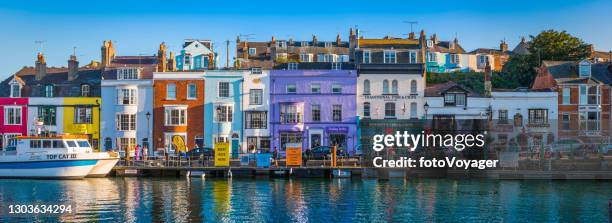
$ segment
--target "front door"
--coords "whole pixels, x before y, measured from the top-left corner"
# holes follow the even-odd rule
[[[238,158],[239,152],[239,139],[232,139],[231,148],[231,152],[233,160],[234,159]]]
[[[321,146],[321,134],[317,133],[318,134],[311,134],[310,137],[310,148],[312,149],[316,147]]]

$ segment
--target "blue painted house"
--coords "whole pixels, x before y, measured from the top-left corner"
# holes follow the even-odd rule
[[[466,72],[470,70],[470,65],[469,67],[470,60],[469,56],[459,43],[458,39],[456,38],[452,41],[439,41],[435,33],[426,42],[426,68],[428,72],[440,73],[459,72]]]
[[[217,142],[226,142],[230,143],[232,157],[237,157],[242,150],[242,145],[241,141],[243,133],[243,111],[241,94],[243,86],[243,82],[244,74],[249,71],[208,71],[205,75],[205,100],[204,117],[213,117],[205,119],[204,128],[205,135],[204,140],[205,147],[211,147]]]
[[[212,42],[209,40],[204,40],[186,39],[183,44],[183,48],[179,54],[175,56],[176,65],[176,69],[180,71],[199,71],[204,70],[215,69],[216,65],[217,54],[212,50],[213,48]]]

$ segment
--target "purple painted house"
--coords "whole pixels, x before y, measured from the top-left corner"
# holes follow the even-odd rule
[[[353,70],[272,70],[270,74],[270,100],[272,144],[273,149],[279,149],[279,154],[284,154],[287,143],[301,143],[303,150],[320,146],[332,146],[337,145],[339,150],[343,149],[352,154],[358,141],[357,134],[356,103],[356,92],[357,72]]]

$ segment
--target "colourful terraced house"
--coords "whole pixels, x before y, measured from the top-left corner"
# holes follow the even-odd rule
[[[11,89],[10,85],[20,87],[20,96],[24,98],[20,103],[27,106],[22,111],[20,134],[24,135],[38,131],[53,133],[59,133],[82,134],[87,135],[91,144],[95,149],[99,149],[100,127],[100,89],[101,71],[95,62],[79,68],[76,56],[72,55],[68,61],[68,67],[47,67],[44,56],[39,53],[34,67],[25,67],[13,75],[12,80],[0,83],[0,89]],[[17,87],[14,92],[1,92],[0,97],[9,97],[17,94]]]

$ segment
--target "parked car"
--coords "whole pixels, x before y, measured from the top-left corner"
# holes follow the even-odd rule
[[[187,152],[187,157],[195,159],[199,158],[210,159],[214,157],[214,150],[211,148],[193,148]]]
[[[331,159],[331,155],[332,147],[328,146],[320,146],[313,148],[310,152],[310,158],[313,159]],[[338,149],[336,152],[336,156],[339,158],[346,157],[348,157],[348,151],[344,149]]]

